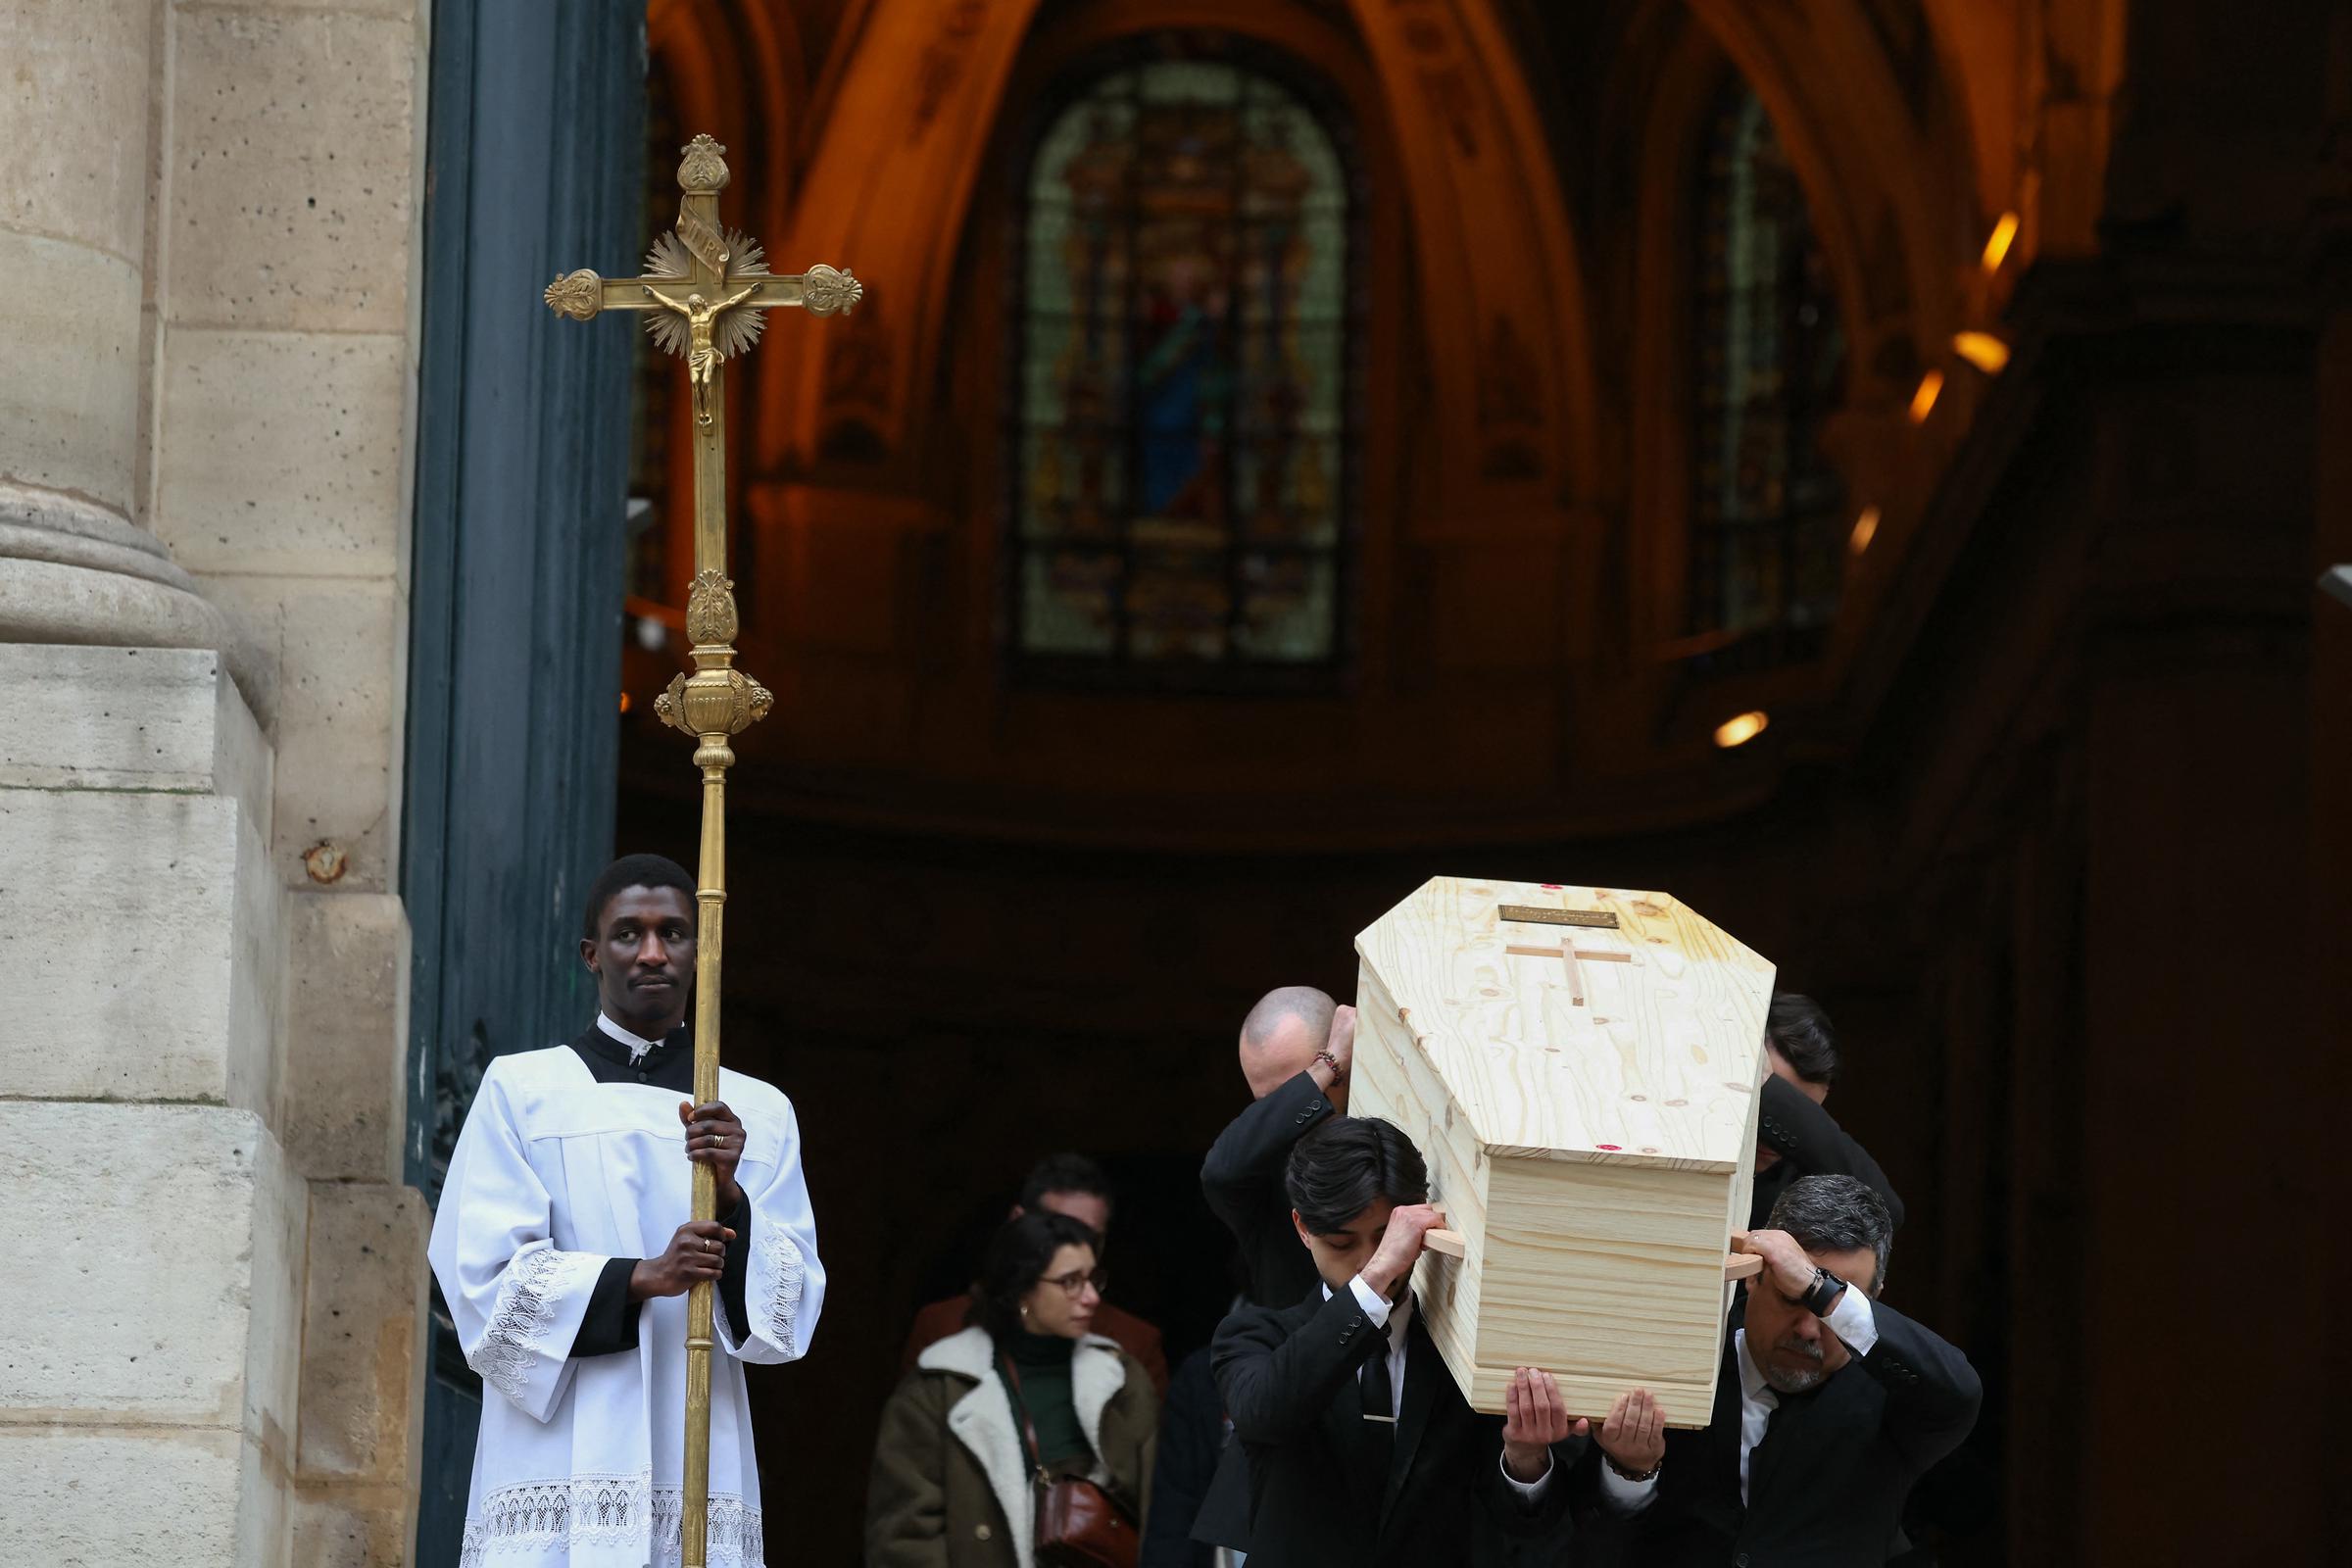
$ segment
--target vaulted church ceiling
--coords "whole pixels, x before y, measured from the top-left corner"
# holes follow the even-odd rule
[[[1470,792],[1556,802],[1570,779],[1703,777],[1729,718],[1770,711],[1774,749],[1836,707],[1867,629],[2009,351],[1993,328],[2025,263],[2088,231],[2117,60],[2120,1],[1630,0],[1584,8],[1506,0],[889,0],[745,9],[658,0],[650,16],[662,135],[708,126],[752,148],[741,221],[783,267],[851,265],[868,301],[826,332],[774,335],[738,374],[746,593],[811,683],[767,745],[834,747],[791,726],[835,733],[859,767],[981,769],[1007,782],[1052,762],[1014,750],[1019,715],[1102,716],[1135,789],[1167,776],[1153,749],[1177,736],[1250,747],[1265,711],[1202,706],[1192,732],[1155,722],[1171,710],[1076,710],[1071,692],[1282,696],[1347,717],[1360,749],[1387,725],[1424,720],[1511,737]],[[1260,128],[1284,98],[1335,148],[1328,188]],[[656,541],[639,591],[654,610],[683,589]],[[1133,97],[1157,60],[1184,80],[1164,112]],[[862,681],[870,699],[829,720],[824,706]],[[1308,751],[1283,739],[1284,766],[1312,771]]]

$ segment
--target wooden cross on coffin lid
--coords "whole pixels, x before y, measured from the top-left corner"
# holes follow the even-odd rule
[[[1506,945],[1505,952],[1511,956],[1556,957],[1562,959],[1572,1005],[1586,1006],[1579,960],[1630,963],[1635,959],[1630,952],[1614,950],[1586,951],[1576,947],[1573,936],[1565,933],[1555,948],[1521,944]],[[1619,929],[1619,921],[1615,912],[1604,910],[1581,910],[1533,906],[1502,905],[1496,910],[1499,921],[1603,929]]]
[[[1573,936],[1565,933],[1556,947],[1516,944],[1505,945],[1506,955],[1562,959],[1573,1005],[1586,1005],[1578,960],[1629,963],[1635,961],[1632,953],[1615,950],[1584,950],[1576,947]],[[1619,929],[1620,922],[1614,911],[1566,909],[1536,906],[1501,905],[1496,911],[1498,921],[1598,929]],[[1722,1276],[1728,1281],[1754,1276],[1762,1271],[1763,1257],[1744,1250],[1745,1233],[1734,1233],[1733,1251],[1726,1255]],[[1429,1250],[1458,1259],[1467,1258],[1466,1240],[1458,1231],[1438,1228],[1425,1234],[1425,1245]]]

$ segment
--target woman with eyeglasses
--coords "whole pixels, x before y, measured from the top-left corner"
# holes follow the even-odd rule
[[[1101,1298],[1098,1236],[1079,1220],[1040,1209],[1013,1218],[993,1237],[983,1261],[969,1327],[927,1348],[884,1409],[867,1494],[866,1568],[1040,1568],[1037,1511],[1046,1478],[1082,1478],[1100,1488],[1140,1534],[1157,1429],[1157,1396],[1143,1365],[1090,1328]]]

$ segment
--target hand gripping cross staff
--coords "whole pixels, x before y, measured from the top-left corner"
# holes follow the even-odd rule
[[[657,238],[642,277],[605,280],[592,270],[578,270],[552,282],[543,297],[557,313],[585,321],[607,309],[654,312],[647,324],[660,348],[687,359],[695,410],[696,571],[690,589],[686,622],[695,673],[676,675],[655,706],[662,719],[698,740],[693,760],[705,781],[697,900],[694,1097],[703,1105],[718,1099],[722,912],[724,901],[724,779],[734,759],[730,737],[765,715],[772,702],[767,690],[733,667],[738,618],[727,564],[722,362],[757,342],[768,308],[799,306],[819,317],[848,313],[863,295],[852,273],[820,265],[798,276],[767,273],[758,244],[718,224],[717,196],[730,178],[722,147],[705,133],[683,148],[678,179],[683,195],[674,230]],[[706,1280],[690,1292],[681,1534],[683,1568],[706,1568],[710,1456],[710,1358],[713,1343],[713,1287]],[[716,1183],[710,1163],[695,1163],[691,1218],[715,1220]]]

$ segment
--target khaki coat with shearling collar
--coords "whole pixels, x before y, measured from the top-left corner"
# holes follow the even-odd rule
[[[995,1370],[993,1344],[976,1325],[928,1347],[885,1407],[868,1485],[865,1568],[1036,1568],[1032,1543],[1036,1494],[1010,1401]],[[1156,1443],[1158,1402],[1147,1371],[1108,1339],[1089,1334],[1073,1347],[1071,1388],[1076,1413],[1097,1460],[1090,1476],[1135,1510],[1140,1531]]]

